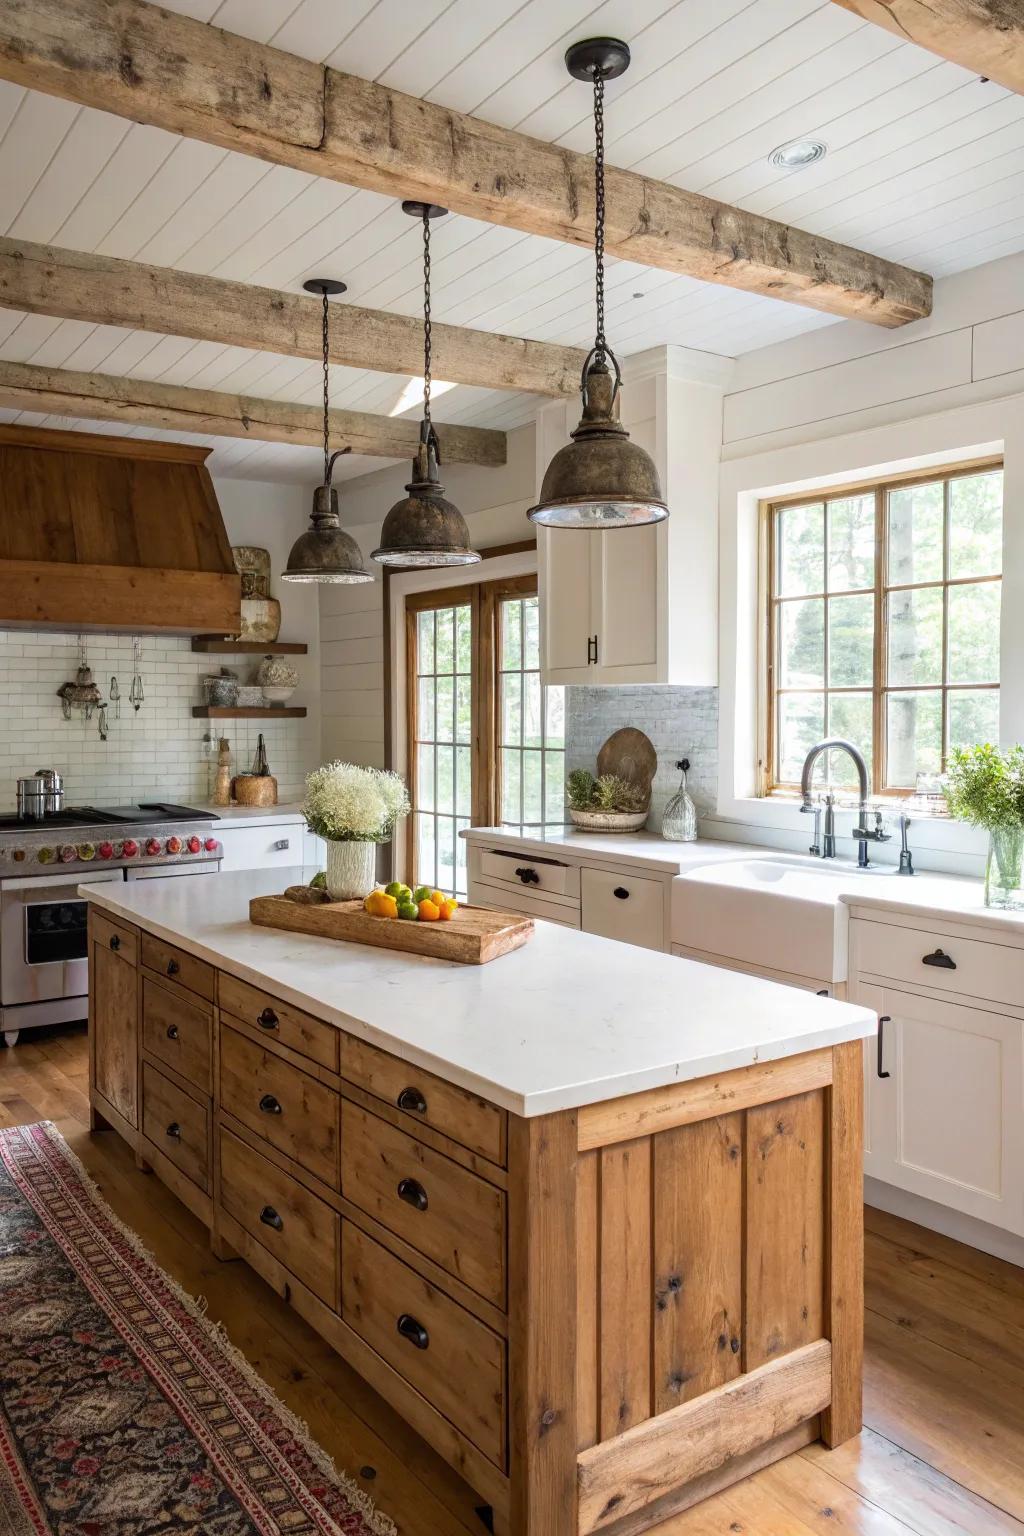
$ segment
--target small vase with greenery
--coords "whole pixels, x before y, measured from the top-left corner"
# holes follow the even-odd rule
[[[1017,908],[1024,906],[1024,893],[1021,888],[1024,857],[1024,748],[1019,744],[1004,750],[987,743],[952,750],[947,770],[944,796],[951,816],[988,830],[990,842],[985,881],[985,904],[992,907]]]
[[[377,844],[389,842],[398,823],[409,814],[411,808],[405,782],[395,773],[337,761],[317,769],[307,777],[303,811],[309,829],[327,842],[326,886],[331,898],[339,900],[365,897],[374,883]]]
[[[616,775],[608,774],[596,777],[585,769],[575,769],[567,776],[566,791],[571,816],[576,825],[606,830],[636,830],[645,821],[650,797],[641,787]]]

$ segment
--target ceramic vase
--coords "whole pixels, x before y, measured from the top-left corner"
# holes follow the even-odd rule
[[[364,841],[327,841],[326,882],[329,895],[333,900],[345,900],[363,898],[374,888],[375,878],[377,843]]]
[[[992,908],[1017,909],[1024,907],[1024,892],[1022,888],[1022,865],[1024,861],[1024,828],[1013,827],[990,830],[990,843],[985,880],[985,905]]]

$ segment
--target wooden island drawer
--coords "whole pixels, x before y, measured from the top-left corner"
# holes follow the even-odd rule
[[[150,1063],[143,1062],[142,1128],[144,1136],[203,1191],[209,1193],[209,1108],[193,1098]]]
[[[346,1220],[343,1224],[341,1309],[343,1320],[500,1468],[505,1464],[505,1343],[485,1325]]]
[[[142,964],[153,971],[209,1001],[213,1001],[215,994],[216,972],[213,966],[143,930],[141,944]]]
[[[938,933],[857,919],[853,924],[853,968],[858,972],[1004,1004],[1024,1008],[1024,949],[992,942],[944,935]]]
[[[196,1001],[174,987],[144,975],[142,990],[142,1040],[144,1052],[165,1064],[206,1094],[211,1093],[212,1009],[207,1005]]]
[[[338,1189],[340,1171],[339,1150],[340,1097],[336,1091],[257,1044],[222,1020],[220,1032],[220,1107],[281,1152],[334,1189]]]
[[[351,1035],[345,1035],[342,1046],[341,1075],[408,1115],[413,1135],[418,1124],[426,1125],[500,1166],[505,1166],[507,1118],[504,1111],[476,1096]]]
[[[337,1213],[281,1169],[222,1127],[220,1131],[220,1202],[226,1212],[331,1309],[338,1310],[338,1259],[341,1221]]]
[[[472,1172],[347,1100],[342,1114],[342,1193],[351,1201],[496,1306],[505,1306],[505,1194]]]
[[[339,1032],[335,1027],[314,1018],[292,1005],[274,997],[222,971],[219,978],[219,1005],[221,1009],[265,1034],[268,1039],[277,1041],[329,1070],[338,1071]]]
[[[138,964],[139,934],[137,930],[115,921],[102,914],[95,906],[91,906],[89,914],[90,934],[92,942],[111,949],[129,964],[133,966]]]

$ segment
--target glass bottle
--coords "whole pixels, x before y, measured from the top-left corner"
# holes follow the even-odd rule
[[[681,770],[680,788],[668,803],[663,814],[662,823],[662,836],[668,840],[686,842],[697,840],[697,815],[694,803],[687,790],[686,783],[686,773],[690,766],[689,760],[684,758],[675,765]]]

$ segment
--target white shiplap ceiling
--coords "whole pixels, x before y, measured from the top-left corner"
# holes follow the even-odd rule
[[[828,0],[423,0],[163,0],[170,9],[578,150],[592,146],[589,91],[566,77],[561,58],[570,40],[600,33],[626,36],[634,54],[629,74],[609,87],[608,160],[943,276],[1024,247],[1024,99],[867,24]],[[0,83],[0,233],[291,290],[319,272],[345,277],[352,303],[412,314],[420,307],[420,235],[394,201]],[[592,334],[592,258],[586,250],[453,216],[434,229],[433,314],[448,322],[586,347]],[[0,311],[0,357],[314,403],[321,389],[318,364],[218,345]],[[609,336],[623,356],[666,342],[732,356],[832,322],[806,309],[615,260],[608,276]],[[212,471],[262,478],[315,479],[317,451],[217,439]],[[439,419],[509,428],[531,418],[535,398],[460,386],[437,402]],[[333,403],[383,413],[393,409],[406,382],[397,376],[335,367]],[[784,172],[769,165],[770,150],[793,138],[824,139],[829,155],[804,171]],[[383,461],[349,458],[343,473],[361,474]]]

